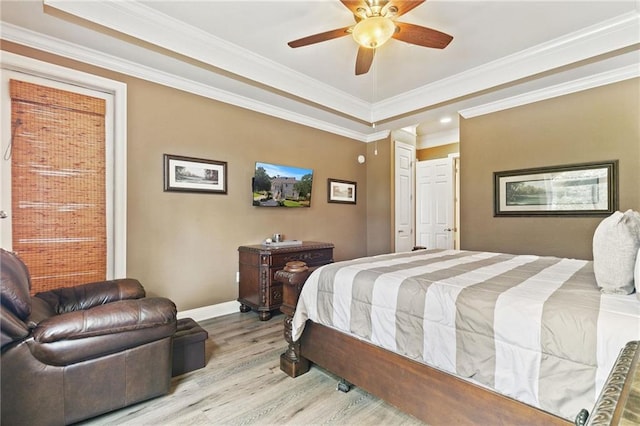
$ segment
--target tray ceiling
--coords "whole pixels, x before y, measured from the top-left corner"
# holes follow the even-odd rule
[[[137,1],[2,0],[2,38],[155,81],[230,103],[363,141],[377,140],[391,130],[411,127],[427,145],[457,140],[458,115],[471,116],[640,75],[640,17],[638,1],[538,1],[430,0],[402,16],[401,21],[437,29],[455,37],[445,50],[423,48],[392,39],[378,50],[370,73],[359,76],[353,75],[357,46],[350,36],[295,49],[288,47],[287,42],[304,36],[353,24],[353,15],[337,0],[307,1]],[[448,124],[439,122],[445,116],[453,118]]]

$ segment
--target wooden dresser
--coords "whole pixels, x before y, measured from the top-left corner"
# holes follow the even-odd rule
[[[247,312],[253,309],[259,313],[260,320],[265,321],[271,319],[271,312],[280,308],[282,301],[282,283],[273,280],[275,272],[283,268],[287,262],[297,260],[305,262],[309,267],[315,267],[333,262],[333,251],[334,245],[330,243],[305,241],[300,245],[291,246],[257,245],[240,246],[238,250],[239,254],[239,295],[238,300],[241,304],[240,311]]]

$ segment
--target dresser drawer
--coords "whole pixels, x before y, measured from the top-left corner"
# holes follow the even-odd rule
[[[302,261],[311,266],[315,266],[330,263],[333,261],[333,249],[318,249],[316,250],[310,250],[297,252],[283,253],[274,253],[272,256],[272,268],[280,269],[285,266],[287,262],[294,261]]]

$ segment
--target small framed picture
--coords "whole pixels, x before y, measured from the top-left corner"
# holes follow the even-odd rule
[[[227,163],[220,161],[201,159],[174,155],[164,154],[164,191],[196,192],[227,194]]]
[[[357,182],[328,178],[328,202],[331,203],[356,204],[356,190]]]

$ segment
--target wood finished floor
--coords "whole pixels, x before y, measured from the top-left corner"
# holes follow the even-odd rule
[[[169,394],[85,421],[83,425],[284,425],[423,425],[420,421],[355,387],[347,394],[336,390],[338,378],[315,366],[307,373],[295,379],[290,378],[279,370],[279,357],[286,345],[282,336],[282,315],[275,316],[270,321],[260,322],[256,313],[234,313],[199,323],[209,334],[206,346],[207,367],[173,378]]]

